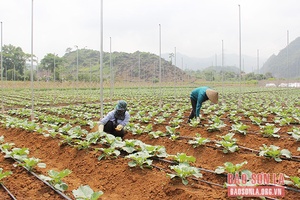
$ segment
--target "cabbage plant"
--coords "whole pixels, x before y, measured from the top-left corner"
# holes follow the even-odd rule
[[[101,191],[95,192],[89,187],[91,186],[86,185],[82,186],[82,184],[78,189],[74,190],[72,190],[72,192],[76,200],[98,200],[103,194],[103,192]]]
[[[175,171],[175,173],[167,173],[167,177],[168,175],[172,180],[174,177],[178,177],[181,178],[183,184],[186,185],[188,184],[188,182],[187,178],[191,176],[193,176],[197,178],[202,178],[202,174],[200,173],[200,169],[195,167],[190,166],[188,163],[184,162],[185,163],[180,163],[177,165],[172,165],[169,167]]]

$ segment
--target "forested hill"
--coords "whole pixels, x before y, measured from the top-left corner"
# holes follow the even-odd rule
[[[114,78],[122,80],[134,81],[139,79],[139,77],[144,81],[159,81],[159,71],[160,61],[159,56],[151,53],[145,52],[140,52],[138,51],[133,53],[117,52],[110,53],[104,52],[103,55],[103,69],[104,77],[109,77],[110,71],[110,67],[112,67],[114,74]],[[65,67],[70,69],[77,65],[77,58],[78,56],[79,73],[86,71],[92,70],[94,72],[99,72],[100,55],[99,51],[87,49],[78,49],[80,50],[71,51],[67,52],[63,57]],[[185,79],[186,77],[185,72],[173,65],[168,61],[162,58],[161,61],[161,73],[162,81],[173,81],[175,76],[177,80]]]
[[[285,78],[293,78],[300,77],[300,36],[293,41],[286,47],[280,51],[278,55],[272,55],[266,62],[261,69],[260,73],[264,73],[271,72],[274,77]]]

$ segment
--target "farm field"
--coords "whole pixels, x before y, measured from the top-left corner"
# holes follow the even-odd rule
[[[238,87],[228,86],[223,87],[216,85],[215,89],[219,91],[219,102],[216,106],[206,101],[202,107],[201,124],[187,123],[191,108],[189,95],[193,87],[165,87],[161,88],[141,87],[116,88],[113,92],[109,89],[104,89],[104,114],[112,110],[119,99],[126,99],[131,117],[130,123],[126,126],[127,132],[123,140],[107,134],[91,130],[100,117],[100,105],[99,90],[62,88],[56,89],[39,89],[34,92],[34,121],[31,121],[31,91],[25,89],[15,90],[6,90],[2,99],[5,111],[0,117],[0,142],[1,152],[0,161],[3,172],[11,171],[10,175],[0,180],[16,199],[76,199],[74,191],[79,191],[80,186],[87,186],[95,192],[101,193],[100,199],[129,199],[133,200],[152,199],[238,199],[234,197],[228,197],[226,186],[228,169],[223,167],[229,162],[242,165],[233,172],[248,170],[254,173],[285,174],[285,197],[266,197],[266,199],[299,199],[300,192],[300,89],[267,88],[259,87],[243,87],[241,92]],[[65,175],[56,183],[50,172],[61,172]],[[1,186],[0,191],[1,199],[13,199]],[[39,158],[39,165],[28,166],[28,158]],[[188,176],[180,175],[182,169],[192,170]]]

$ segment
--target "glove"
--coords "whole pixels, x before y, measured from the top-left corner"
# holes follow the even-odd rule
[[[120,131],[124,128],[123,127],[120,123],[115,129],[115,130]]]
[[[104,128],[104,126],[105,125],[101,124],[98,126],[98,130],[99,132],[103,132]]]

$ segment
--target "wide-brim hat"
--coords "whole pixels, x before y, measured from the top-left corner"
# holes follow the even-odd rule
[[[119,100],[117,105],[116,106],[116,110],[121,110],[125,111],[127,107],[127,102],[123,100]]]
[[[219,103],[218,102],[218,92],[214,90],[210,89],[207,89],[206,92],[206,94],[209,100],[215,104]]]

